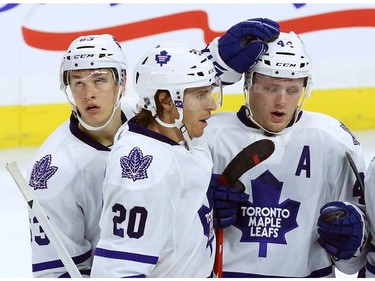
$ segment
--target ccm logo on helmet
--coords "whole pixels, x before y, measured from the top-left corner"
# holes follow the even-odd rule
[[[298,64],[286,63],[276,63],[276,66],[289,67],[296,67],[297,65]]]
[[[81,54],[79,55],[75,55],[74,54],[73,59],[79,59],[86,58],[95,57],[95,55],[93,54]]]

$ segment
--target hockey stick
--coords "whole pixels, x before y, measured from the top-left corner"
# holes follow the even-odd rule
[[[346,157],[356,177],[356,178],[358,181],[361,188],[361,190],[365,191],[364,190],[364,184],[361,177],[360,176],[357,168],[350,154],[348,153],[350,152],[346,152]]]
[[[15,161],[7,164],[6,168],[13,178],[33,213],[41,225],[44,231],[57,253],[64,265],[69,274],[73,278],[83,278],[79,271],[54,229],[36,198],[32,190],[22,175]]]
[[[327,211],[318,218],[328,223],[341,219],[347,216],[348,214],[345,210],[341,209],[337,209],[333,208],[333,211]],[[356,179],[358,182],[362,191],[364,192],[364,184],[362,179],[359,174],[358,170],[354,161],[348,151],[347,153],[346,151],[345,155],[350,165],[352,170],[355,175]]]
[[[220,183],[228,187],[233,185],[243,174],[271,156],[275,149],[275,145],[273,141],[267,139],[263,139],[255,142],[249,145],[239,152],[231,161],[226,167],[221,175],[220,174],[219,181]],[[214,271],[219,279],[222,277],[223,255],[223,241],[224,237],[222,228],[218,228],[216,231],[216,254],[215,258]]]

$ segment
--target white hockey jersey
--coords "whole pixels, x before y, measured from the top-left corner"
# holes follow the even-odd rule
[[[99,221],[102,204],[102,188],[104,177],[107,157],[110,150],[86,135],[78,127],[77,120],[71,115],[71,120],[64,123],[51,134],[38,150],[28,173],[28,181],[36,196],[59,237],[82,274],[88,276],[91,268],[93,253],[100,234]],[[34,277],[65,277],[69,276],[51,243],[44,233],[33,213],[29,209],[32,255],[32,269]],[[125,115],[121,115],[124,123],[126,120]]]
[[[366,209],[367,217],[369,221],[369,228],[372,239],[370,244],[367,258],[366,271],[366,277],[375,278],[375,158],[373,158],[368,167],[366,172],[365,183],[365,195]]]
[[[95,253],[91,277],[207,277],[211,275],[215,254],[215,241],[212,218],[212,210],[209,206],[206,194],[211,175],[212,163],[207,147],[194,147],[190,152],[183,146],[161,135],[136,124],[129,120],[129,130],[119,130],[119,138],[109,156],[103,192],[103,210],[100,223],[101,236]]]
[[[266,160],[243,175],[240,179],[246,187],[246,193],[250,195],[249,201],[241,207],[238,220],[233,226],[224,229],[223,277],[334,277],[333,264],[342,271],[349,274],[357,272],[364,264],[364,255],[345,261],[334,262],[324,249],[318,243],[317,223],[320,209],[325,203],[332,201],[346,201],[363,207],[363,193],[345,156],[346,150],[350,153],[362,175],[365,168],[364,156],[360,144],[342,123],[324,114],[308,112],[300,112],[298,120],[294,125],[287,128],[279,135],[267,136],[246,117],[246,111],[244,106],[236,113],[216,113],[208,122],[205,135],[211,150],[214,164],[213,173],[221,173],[233,157],[246,146],[260,139],[268,138],[275,142],[275,152]]]

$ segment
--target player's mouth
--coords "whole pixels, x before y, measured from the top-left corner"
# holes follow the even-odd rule
[[[208,116],[199,120],[203,125],[205,128],[207,125],[207,121],[211,116],[212,115]]]
[[[100,107],[95,105],[90,105],[86,107],[85,111],[89,113],[97,113],[99,111]]]
[[[283,120],[286,115],[286,113],[278,111],[273,111],[275,112],[271,112],[272,117],[275,121],[279,121],[279,122]]]

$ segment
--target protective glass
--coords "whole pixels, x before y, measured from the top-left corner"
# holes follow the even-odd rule
[[[220,107],[221,107],[223,94],[222,85],[220,79],[217,79],[212,85],[208,86],[199,87],[186,89],[184,93],[183,109],[187,111],[194,111],[207,110],[207,109],[211,110],[215,110]]]
[[[215,103],[218,110],[222,106],[223,94],[223,87],[220,79],[218,78],[216,78],[216,80],[214,84],[212,84],[212,90],[211,95],[214,100]]]
[[[299,99],[297,106],[300,107],[303,105],[305,98],[309,96],[310,91],[309,82],[309,78],[298,78],[294,79],[277,77],[272,77],[268,75],[258,74],[251,73],[251,75],[247,77],[244,87],[244,91],[246,98],[246,102],[249,102],[249,95],[250,89],[252,86],[254,91],[259,92],[266,93],[270,95],[274,94],[274,95],[278,94],[282,92],[286,93],[290,97],[294,97]],[[290,81],[286,85],[283,81]]]
[[[69,101],[72,105],[76,106],[76,102],[74,96],[82,98],[90,92],[93,93],[99,93],[107,91],[112,88],[115,80],[115,75],[111,69],[98,69],[94,70],[83,70],[67,71],[67,86],[65,91]]]

